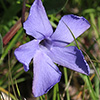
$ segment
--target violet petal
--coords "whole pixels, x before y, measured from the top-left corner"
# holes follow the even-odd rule
[[[54,33],[51,37],[54,42],[54,45],[59,46],[65,46],[73,41],[74,39],[71,33],[67,27],[68,26],[74,35],[76,39],[78,36],[79,36],[89,28],[90,26],[89,22],[83,17],[81,17],[71,14],[72,15],[67,15],[63,16],[59,22],[58,26]]]
[[[42,95],[48,92],[55,84],[59,82],[61,77],[61,73],[58,68],[46,54],[39,50],[38,50],[35,55],[34,58],[34,63],[33,61],[34,65],[33,72],[34,72],[33,85],[32,89],[33,93],[34,96],[37,97]]]
[[[70,47],[59,48],[61,47],[52,47],[50,50],[46,49],[45,48],[46,51],[45,52],[53,61],[54,62],[58,64],[73,70],[84,74],[89,75],[90,71],[90,70],[89,66],[84,58],[83,53],[82,55],[81,49],[80,51],[77,47],[73,46],[68,46]]]
[[[34,38],[42,40],[43,39],[46,37],[49,37],[53,32],[52,27],[49,21],[44,8],[42,4],[42,1],[40,0],[35,0],[33,4],[30,9],[30,13],[28,19],[24,22],[23,26],[26,31],[27,34],[33,36]]]
[[[29,64],[32,58],[33,58],[36,51],[39,47],[38,48],[39,41],[35,40],[33,40],[29,42],[18,47],[14,52],[15,55],[18,61],[22,63],[24,66],[24,70],[27,71],[29,70]]]

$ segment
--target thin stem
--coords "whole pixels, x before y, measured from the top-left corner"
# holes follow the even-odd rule
[[[53,100],[56,100],[56,95],[57,91],[56,90],[56,85],[54,86],[53,95]]]
[[[85,81],[83,93],[83,97],[82,100],[84,100],[85,92],[86,87],[86,83]]]
[[[40,96],[40,99],[43,100],[42,96]]]
[[[8,98],[9,96],[8,100],[10,100],[10,74],[8,74]],[[9,71],[9,73],[10,73],[10,72]]]
[[[56,86],[57,88],[57,100],[60,100],[59,90],[59,86],[57,82]]]
[[[15,83],[18,95],[20,99],[21,100],[22,100],[19,88],[18,87],[16,79],[15,78]]]
[[[99,87],[100,81],[98,80],[98,76],[96,74],[95,77],[95,91],[98,98],[99,96],[99,89],[100,85]],[[96,68],[96,69],[99,74],[99,67]]]
[[[68,84],[68,79],[67,72],[67,68],[63,67],[65,80],[66,87]],[[67,100],[71,100],[70,99],[68,88],[66,91]]]
[[[10,65],[10,52],[8,52],[8,62],[9,70],[9,74],[11,81],[12,87],[16,100],[17,100],[17,96],[15,90],[13,81],[12,76]]]

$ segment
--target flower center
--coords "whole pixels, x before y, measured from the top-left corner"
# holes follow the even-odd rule
[[[46,47],[46,48],[50,49],[50,48],[52,45],[52,40],[49,38],[47,38],[43,40],[40,42],[41,45]]]

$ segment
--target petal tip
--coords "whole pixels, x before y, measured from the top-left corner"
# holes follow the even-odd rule
[[[81,19],[86,22],[89,26],[90,28],[90,24],[87,19],[86,20],[83,16],[79,16],[71,14],[69,15],[74,19],[79,20],[77,19]]]
[[[62,73],[61,72],[57,72],[60,74],[58,78],[58,81],[53,84],[48,88],[46,89],[44,93],[42,93],[34,92],[34,88],[32,86],[32,92],[34,97],[38,97],[43,95],[47,93],[54,85],[60,81]]]
[[[26,73],[29,69],[29,65],[25,64],[23,64],[24,68],[24,70]]]

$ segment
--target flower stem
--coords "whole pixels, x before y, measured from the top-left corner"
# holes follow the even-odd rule
[[[57,92],[56,89],[56,85],[54,86],[53,95],[53,100],[56,100],[56,96]]]
[[[64,71],[65,83],[67,87],[68,84],[68,79],[67,72],[67,68],[63,67]],[[69,92],[67,88],[66,92],[67,100],[70,100]]]
[[[11,81],[12,87],[16,100],[17,100],[17,96],[15,90],[13,81],[12,76],[10,63],[10,52],[8,52],[8,60],[9,72],[9,76]]]
[[[95,90],[97,97],[99,97],[99,91],[100,85],[99,87],[100,81],[98,79],[97,75],[95,75]],[[99,67],[96,68],[96,69],[99,74]],[[98,100],[99,100],[100,99],[98,99]]]
[[[57,100],[60,100],[59,90],[59,86],[57,82],[56,86],[57,90]]]

